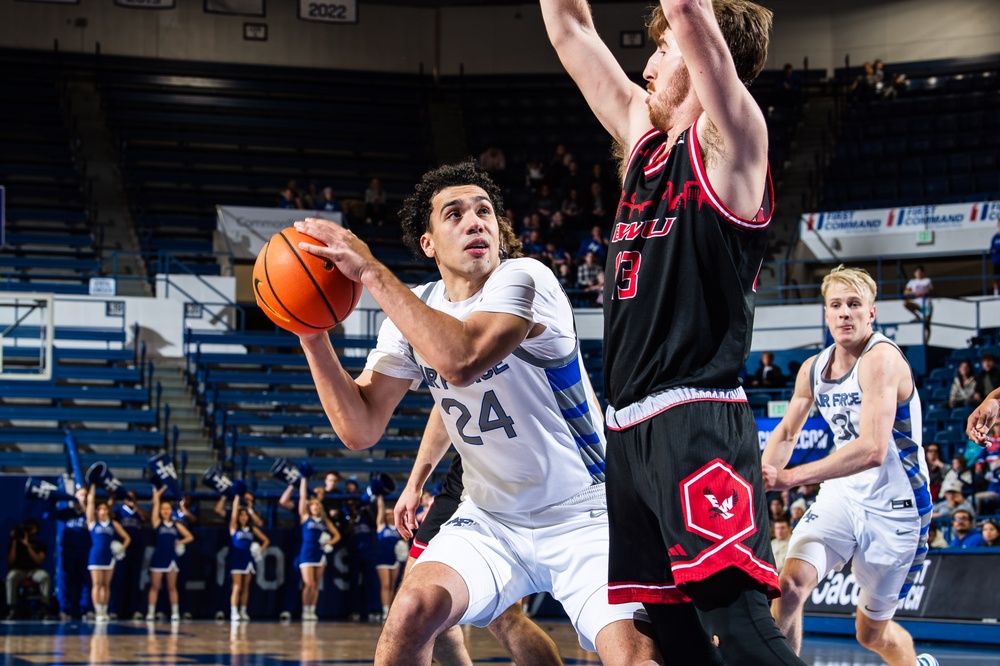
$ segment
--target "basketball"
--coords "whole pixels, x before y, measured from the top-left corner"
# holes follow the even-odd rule
[[[281,328],[297,334],[310,334],[329,330],[346,319],[358,304],[362,289],[361,285],[347,278],[329,261],[298,249],[299,242],[322,244],[290,227],[276,234],[267,242],[258,255],[253,269],[253,288],[257,303],[268,317]]]

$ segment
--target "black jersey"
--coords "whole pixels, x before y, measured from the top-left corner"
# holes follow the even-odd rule
[[[773,204],[773,195],[769,174],[762,208],[754,220],[742,220],[723,205],[707,181],[694,126],[681,134],[665,156],[662,149],[668,135],[653,129],[637,142],[630,155],[608,254],[604,294],[604,361],[605,396],[617,410],[655,393],[679,386],[729,390],[738,386],[738,375],[750,352],[756,281],[762,263]]]

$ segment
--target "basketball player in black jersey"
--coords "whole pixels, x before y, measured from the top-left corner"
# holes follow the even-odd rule
[[[631,82],[597,32],[586,0],[540,0],[548,35],[562,62],[620,151],[623,188],[613,228],[606,269],[604,367],[608,436],[607,481],[611,538],[609,593],[611,602],[643,601],[653,620],[663,654],[683,664],[801,664],[769,616],[767,600],[780,592],[770,549],[756,425],[737,377],[750,350],[756,278],[762,263],[773,202],[767,159],[767,130],[764,118],[747,87],[765,65],[772,12],[745,0],[662,0],[649,16],[647,27],[656,49],[644,68],[645,89]],[[718,635],[718,651],[709,638]]]
[[[394,512],[397,528],[404,539],[414,539],[405,571],[408,573],[430,541],[453,515],[460,504],[464,488],[462,462],[458,453],[453,457],[442,489],[418,526],[415,516],[423,486],[451,444],[436,405],[432,410],[408,481],[395,505]],[[534,666],[561,666],[562,661],[554,641],[536,624],[523,614],[520,603],[515,603],[487,627],[513,658],[515,663]],[[465,646],[463,633],[460,625],[454,625],[439,634],[435,641],[433,657],[441,666],[472,666],[472,661]]]

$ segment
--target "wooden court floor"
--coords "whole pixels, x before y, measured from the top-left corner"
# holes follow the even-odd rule
[[[45,664],[65,666],[114,666],[137,664],[153,666],[194,665],[244,666],[286,666],[355,665],[370,664],[381,626],[373,623],[320,622],[314,623],[252,621],[232,625],[228,622],[191,622],[150,624],[126,621],[100,625],[83,622],[0,622],[0,633],[4,640],[3,666],[23,666]],[[806,638],[803,650],[803,659],[814,666],[865,666],[883,662],[848,639]],[[936,655],[942,666],[1000,666],[1000,649],[949,646],[920,646]],[[581,649],[571,626],[566,621],[538,622],[556,641],[567,666],[586,664],[599,665],[598,657]],[[475,664],[511,664],[510,659],[488,631],[466,627],[466,640]]]

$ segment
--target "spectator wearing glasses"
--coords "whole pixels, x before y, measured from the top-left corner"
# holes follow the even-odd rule
[[[952,515],[952,532],[953,536],[949,544],[949,548],[965,549],[976,548],[982,546],[984,540],[980,532],[973,529],[973,516],[970,511],[963,509],[958,509]]]

